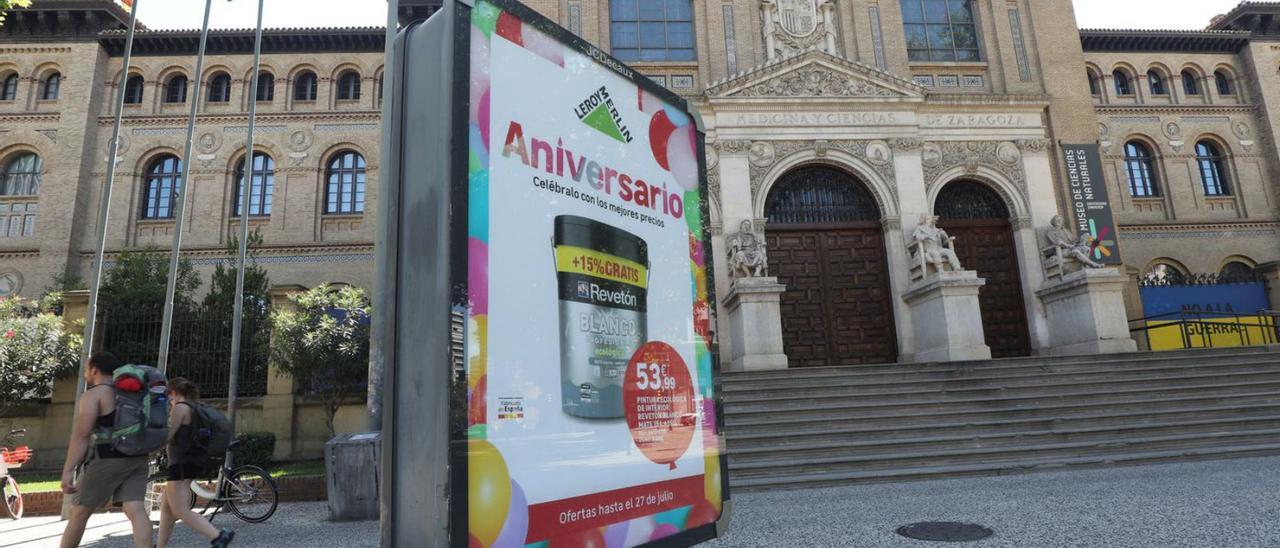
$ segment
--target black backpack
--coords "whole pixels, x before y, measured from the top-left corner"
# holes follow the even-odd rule
[[[183,462],[202,466],[208,469],[215,469],[222,464],[231,441],[231,424],[224,414],[201,402],[186,402],[193,410],[188,447],[183,456]]]

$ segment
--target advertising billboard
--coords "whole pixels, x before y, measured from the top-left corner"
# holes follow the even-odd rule
[[[1063,144],[1068,182],[1068,198],[1073,214],[1069,222],[1074,223],[1076,233],[1089,234],[1093,241],[1093,259],[1105,265],[1123,265],[1118,243],[1118,228],[1114,220],[1102,165],[1099,147],[1095,144],[1074,145]]]
[[[399,220],[381,234],[394,244],[378,248],[397,293],[389,313],[399,337],[385,353],[398,364],[387,380],[392,438],[383,481],[396,486],[439,485],[430,456],[435,422],[430,405],[418,402],[445,367],[452,390],[449,406],[448,544],[459,548],[687,546],[714,537],[728,497],[716,384],[716,347],[712,334],[711,254],[707,220],[703,131],[686,101],[515,1],[448,2],[432,19],[402,35],[404,89],[392,91],[397,114],[389,130],[399,138],[398,184],[388,187],[387,215]],[[403,542],[431,531],[403,521],[441,510],[399,490],[383,495],[397,524],[390,536]],[[443,314],[453,315],[450,360],[431,359],[438,347],[416,339],[438,336]],[[447,309],[434,292],[415,300],[419,284],[450,294]]]

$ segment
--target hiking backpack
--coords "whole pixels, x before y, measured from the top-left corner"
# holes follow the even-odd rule
[[[168,421],[169,413],[167,381],[163,373],[154,367],[130,364],[119,367],[113,374],[113,388],[115,395],[115,420],[111,427],[98,429],[93,436],[93,443],[107,445],[120,454],[134,456],[144,456],[163,448],[168,440],[169,428]]]
[[[208,469],[215,469],[223,463],[231,441],[231,424],[224,414],[202,402],[187,402],[193,410],[189,448],[184,456],[183,462],[200,465]]]

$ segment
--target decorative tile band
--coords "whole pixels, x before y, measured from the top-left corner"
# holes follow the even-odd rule
[[[379,131],[379,124],[317,124],[314,128],[314,132],[339,132],[341,133],[357,131]]]
[[[873,49],[877,67],[882,70],[887,70],[887,64],[881,22],[878,6],[869,6],[869,17],[871,25],[871,30],[873,42]]]
[[[736,74],[738,70],[737,65],[736,40],[734,24],[734,10],[732,4],[724,4],[723,9],[724,31],[725,35],[727,68],[729,74]]]
[[[1280,231],[1273,229],[1249,230],[1225,230],[1203,231],[1173,232],[1128,232],[1122,226],[1121,231],[1125,239],[1168,239],[1191,238],[1248,238],[1275,237]]]
[[[1020,14],[1018,9],[1014,8],[1009,10],[1009,15],[1017,62],[1019,70],[1020,79],[1025,82],[1031,80],[1031,73],[1027,50],[1020,20]]]

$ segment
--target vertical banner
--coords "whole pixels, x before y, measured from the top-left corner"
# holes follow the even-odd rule
[[[1118,241],[1118,228],[1115,222],[1108,194],[1099,147],[1095,144],[1073,145],[1064,143],[1063,148],[1066,161],[1066,170],[1068,181],[1069,200],[1072,208],[1072,219],[1077,233],[1089,234],[1093,241],[1093,255],[1095,260],[1103,264],[1112,265],[1122,264]]]
[[[468,127],[466,219],[466,376],[465,485],[454,486],[452,507],[467,509],[467,531],[452,531],[453,546],[512,548],[528,546],[624,548],[646,544],[687,545],[712,538],[727,495],[714,388],[714,346],[711,336],[710,251],[706,220],[703,135],[686,102],[515,1],[481,0],[470,10],[457,10],[470,33],[466,63],[469,68]]]

